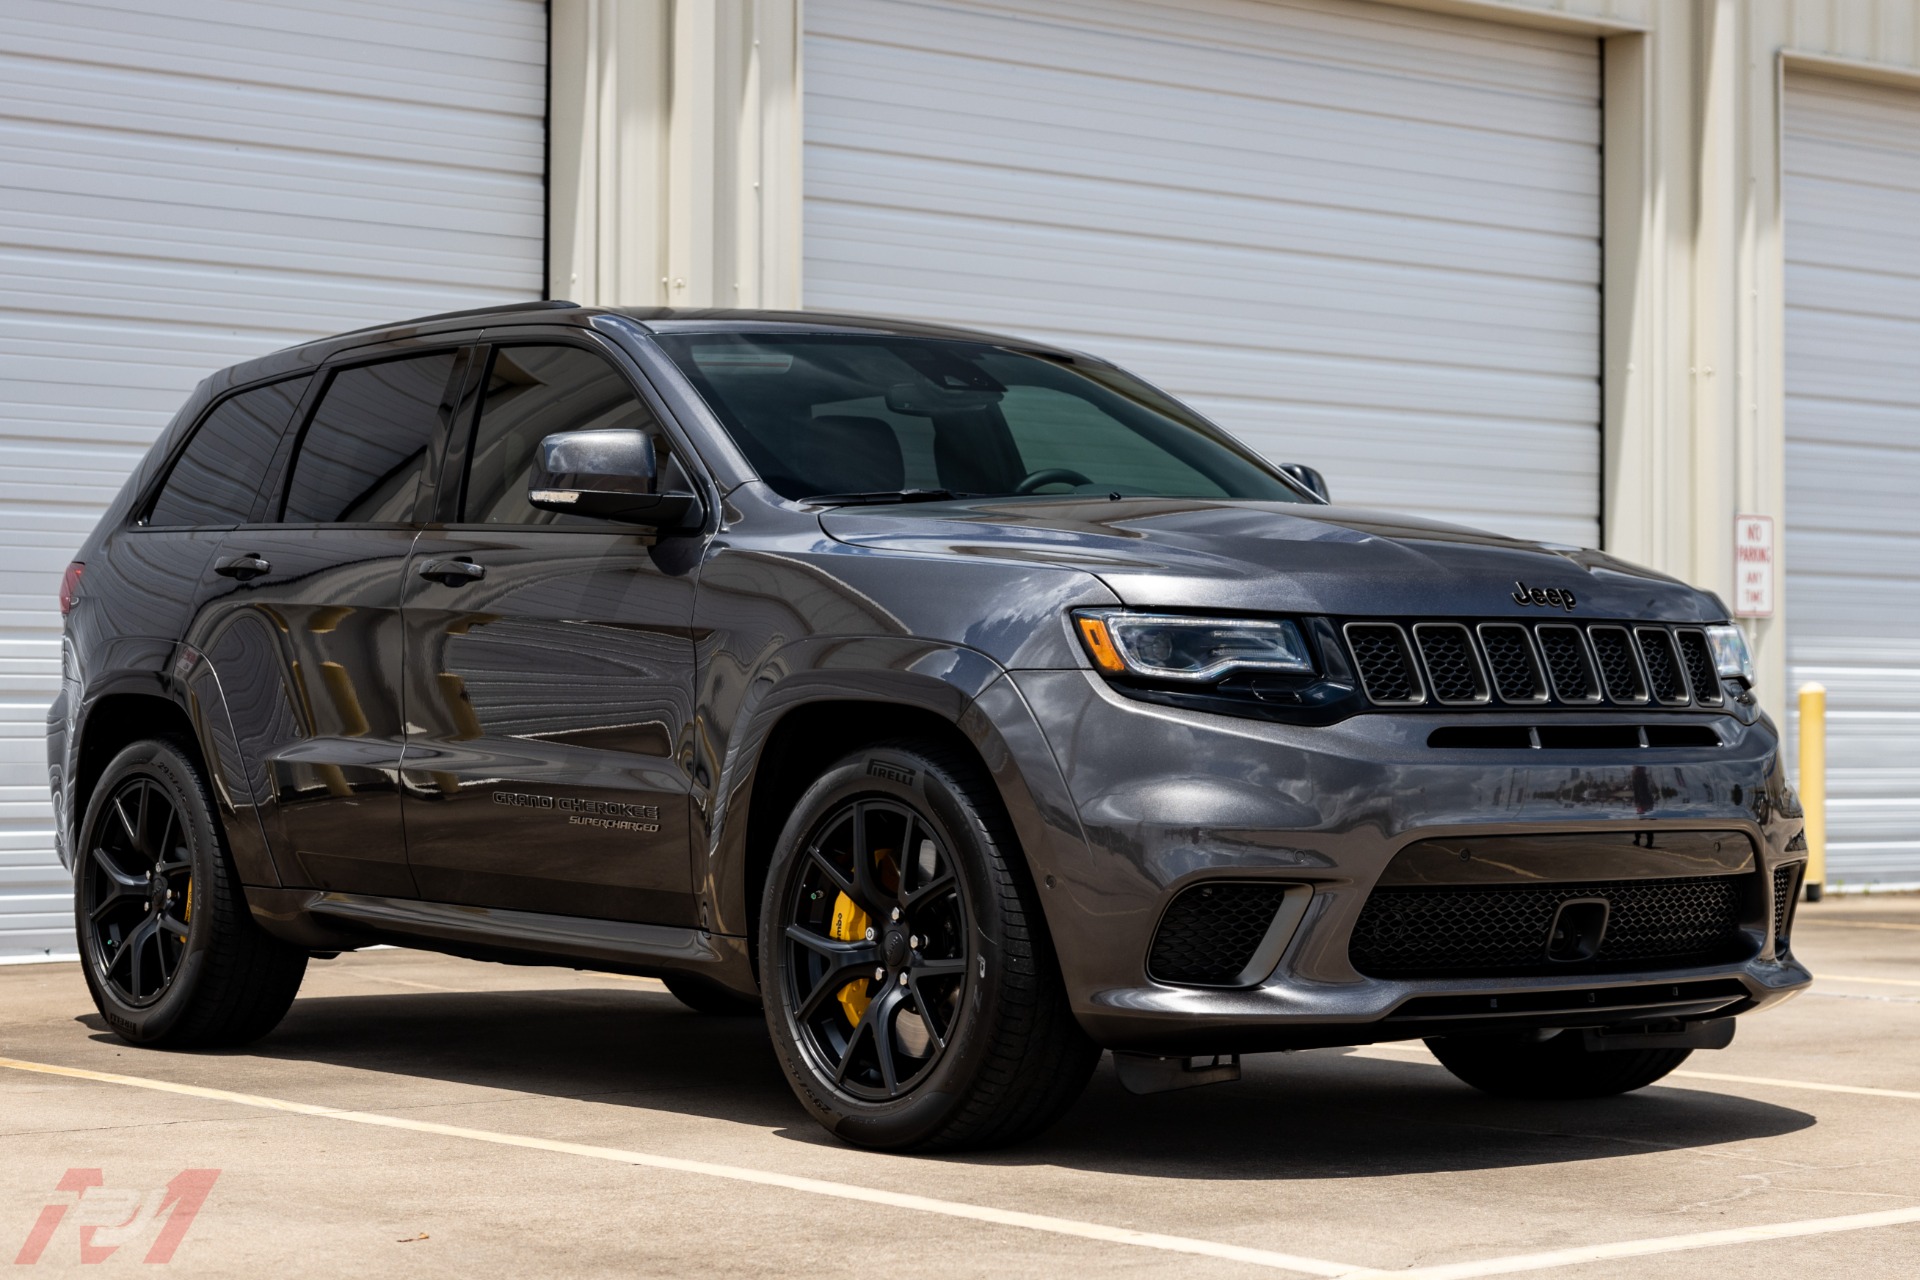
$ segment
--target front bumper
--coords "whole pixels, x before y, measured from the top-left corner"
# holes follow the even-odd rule
[[[1770,1005],[1803,989],[1811,977],[1772,937],[1773,868],[1805,856],[1786,849],[1802,826],[1771,725],[1702,713],[1665,719],[1715,724],[1724,746],[1637,750],[1437,749],[1426,745],[1432,728],[1486,722],[1511,713],[1365,714],[1323,728],[1278,724],[1144,703],[1118,694],[1090,671],[1013,672],[995,718],[1030,713],[1037,733],[1003,733],[1027,775],[1056,769],[1070,816],[1055,814],[1052,837],[1028,847],[1074,1011],[1091,1036],[1108,1048],[1198,1054],[1362,1043],[1499,1027],[1584,1026],[1738,1014]],[[1360,910],[1396,853],[1414,842],[1439,838],[1621,831],[1738,831],[1753,843],[1751,945],[1745,958],[1702,967],[1557,972],[1547,976],[1383,979],[1356,971],[1347,951]],[[1271,972],[1250,986],[1227,989],[1175,985],[1150,978],[1147,958],[1166,905],[1189,886],[1220,879],[1278,881],[1310,887],[1308,906]],[[1606,880],[1608,866],[1595,864],[1581,879]]]

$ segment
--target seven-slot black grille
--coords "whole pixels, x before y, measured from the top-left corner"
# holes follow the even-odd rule
[[[1374,704],[1388,706],[1536,705],[1646,707],[1651,703],[1670,708],[1719,707],[1726,702],[1706,633],[1700,628],[1557,621],[1464,623],[1422,622],[1406,625],[1384,622],[1348,622],[1343,629],[1363,690]]]
[[[1549,938],[1561,904],[1573,899],[1605,899],[1610,910],[1598,953],[1587,964],[1598,966],[1680,967],[1738,958],[1751,949],[1742,934],[1738,875],[1544,885],[1488,886],[1396,886],[1376,888],[1364,906],[1350,939],[1349,958],[1358,972],[1379,978],[1564,972],[1571,966],[1548,959]]]
[[[1231,985],[1238,982],[1264,939],[1287,890],[1287,885],[1230,882],[1205,884],[1184,890],[1170,905],[1157,932],[1149,955],[1148,972],[1154,979],[1165,982],[1198,985]]]

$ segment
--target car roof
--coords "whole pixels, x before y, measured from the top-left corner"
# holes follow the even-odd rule
[[[1033,340],[937,323],[900,318],[820,312],[742,309],[591,307],[564,300],[553,299],[504,304],[423,316],[355,330],[310,341],[232,366],[225,381],[230,385],[307,371],[339,352],[386,341],[496,325],[552,324],[557,327],[588,327],[597,316],[619,316],[657,334],[734,332],[835,333],[952,339],[1008,345],[1068,358],[1079,354]]]

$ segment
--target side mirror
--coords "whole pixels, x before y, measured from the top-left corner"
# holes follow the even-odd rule
[[[664,532],[697,526],[704,515],[699,496],[690,492],[661,492],[658,459],[652,435],[632,429],[604,429],[557,433],[543,438],[536,452],[536,463],[527,498],[536,509],[581,514],[643,526]]]
[[[1316,469],[1308,465],[1297,463],[1279,464],[1279,470],[1325,502],[1330,502],[1329,491],[1323,475]]]

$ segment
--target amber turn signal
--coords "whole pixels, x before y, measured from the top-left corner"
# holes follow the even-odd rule
[[[1082,616],[1075,619],[1092,660],[1101,669],[1109,673],[1118,674],[1125,671],[1125,665],[1114,648],[1104,620],[1098,617]]]

